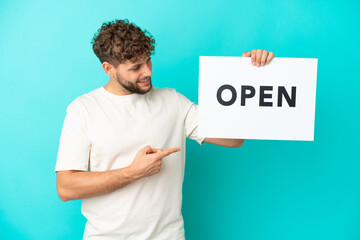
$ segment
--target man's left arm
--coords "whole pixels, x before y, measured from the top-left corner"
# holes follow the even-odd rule
[[[257,49],[255,49],[249,52],[245,52],[241,55],[244,57],[251,57],[251,64],[258,67],[268,65],[273,58],[274,58],[274,54],[265,50]],[[244,143],[245,139],[234,139],[214,138],[205,138],[204,141],[205,142],[221,146],[228,147],[236,148],[237,147],[241,147]]]
[[[215,138],[205,138],[203,142],[205,142],[221,146],[234,148],[242,146],[245,140],[246,139],[233,139]]]

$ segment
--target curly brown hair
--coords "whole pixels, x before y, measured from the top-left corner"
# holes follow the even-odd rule
[[[121,63],[123,63],[127,60],[134,63],[146,57],[150,57],[154,52],[155,46],[155,41],[151,35],[147,30],[142,30],[133,23],[129,23],[128,18],[123,20],[116,20],[105,23],[104,22],[99,30],[94,34],[93,41],[91,42],[95,54],[99,59],[101,63],[108,62],[116,67]]]

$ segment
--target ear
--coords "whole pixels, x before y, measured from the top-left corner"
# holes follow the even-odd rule
[[[109,63],[107,62],[103,62],[102,65],[103,70],[104,68],[105,73],[111,77],[113,77],[114,72],[115,70],[113,66]]]

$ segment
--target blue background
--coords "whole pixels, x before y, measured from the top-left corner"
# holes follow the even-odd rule
[[[0,78],[1,82],[0,157],[0,239],[82,239],[85,221],[80,211],[81,201],[61,202],[57,196],[55,166],[60,135],[67,105],[76,97],[106,84],[108,79],[90,45],[94,32],[106,21],[127,18],[152,34],[156,40],[156,53],[153,57],[153,82],[155,86],[175,88],[196,103],[198,92],[198,60],[200,55],[217,56],[241,56],[242,52],[258,48],[273,51],[277,57],[318,58],[317,92],[314,142],[246,140],[243,147],[234,149],[206,144],[202,146],[188,139],[183,202],[183,213],[187,239],[207,239],[286,240],[306,239],[347,240],[360,239],[360,157],[358,149],[359,121],[359,83],[360,1],[328,1],[300,0],[288,1],[204,1],[74,1],[15,0],[0,2]]]

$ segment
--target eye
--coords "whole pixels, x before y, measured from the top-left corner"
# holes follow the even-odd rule
[[[139,64],[138,66],[132,69],[133,70],[138,70],[139,68]]]

